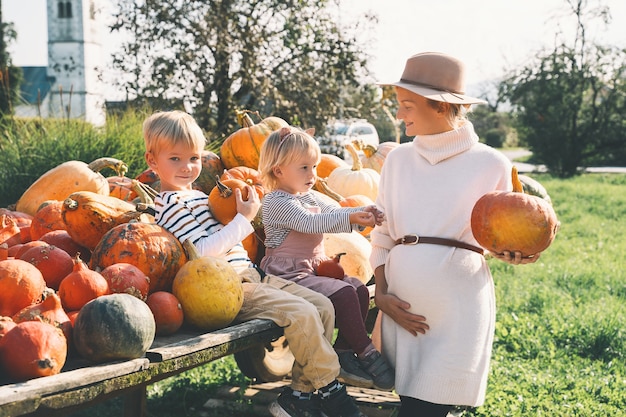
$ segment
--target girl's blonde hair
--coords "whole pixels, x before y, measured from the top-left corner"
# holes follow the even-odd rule
[[[181,144],[185,145],[191,149],[204,149],[206,143],[206,139],[202,130],[192,116],[182,111],[175,110],[173,111],[167,111],[157,112],[148,117],[143,124],[143,134],[146,151],[155,156],[164,148],[167,149],[175,145]]]
[[[315,158],[318,164],[321,158],[321,151],[317,142],[310,134],[295,127],[285,127],[273,132],[264,142],[261,148],[258,167],[263,185],[264,189],[268,192],[277,188],[278,180],[274,173],[274,167],[282,165],[288,164],[304,157],[310,157]]]

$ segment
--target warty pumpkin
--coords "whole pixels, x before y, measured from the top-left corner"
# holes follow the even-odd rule
[[[201,156],[202,168],[199,176],[193,184],[193,187],[202,191],[207,194],[209,194],[216,184],[216,179],[221,175],[225,169],[220,157],[212,151],[204,150]]]
[[[107,232],[93,251],[90,262],[91,268],[95,270],[104,268],[117,263],[129,263],[139,268],[146,276],[150,277],[150,292],[161,290],[171,291],[172,281],[178,271],[187,261],[187,257],[182,246],[176,237],[164,228],[152,223],[132,222],[116,226]]]
[[[378,194],[378,187],[380,180],[380,174],[371,168],[364,168],[354,147],[352,144],[346,144],[345,146],[352,156],[352,167],[335,168],[329,176],[326,181],[329,187],[337,193],[345,197],[356,194],[361,194],[366,196],[375,201]]]
[[[227,137],[220,147],[220,155],[222,163],[226,169],[238,166],[245,166],[256,169],[258,168],[260,150],[263,143],[272,132],[282,127],[288,126],[287,122],[279,118],[275,117],[264,119],[256,125],[249,114],[249,111],[245,110],[236,112],[237,120],[241,128]]]
[[[127,223],[132,220],[139,220],[148,221],[147,216],[135,210],[135,205],[118,198],[87,191],[82,191],[71,194],[63,201],[62,216],[66,225],[66,229],[74,241],[90,250],[94,249],[104,234],[117,225]]]
[[[33,246],[20,255],[21,259],[34,265],[41,273],[48,287],[57,290],[61,282],[66,276],[72,272],[74,265],[71,257],[68,253],[61,249],[49,244],[45,244],[41,246]]]
[[[125,163],[114,158],[99,158],[88,164],[81,161],[67,161],[48,171],[40,177],[25,191],[16,204],[16,210],[29,214],[34,215],[42,203],[47,200],[57,200],[62,201],[75,191],[89,191],[104,195],[109,195],[109,184],[104,176],[98,172],[105,168],[113,168],[118,175],[124,175],[128,168]]]
[[[34,378],[58,374],[64,365],[67,357],[68,346],[66,338],[60,329],[42,321],[27,321],[19,323],[0,339],[0,364],[10,378],[19,382]]]
[[[148,296],[150,285],[150,281],[149,277],[134,265],[127,263],[116,263],[105,268],[99,273],[106,279],[109,285],[109,289],[111,293],[126,293],[134,296],[145,302]]]
[[[202,330],[213,330],[227,326],[232,322],[238,313],[243,303],[243,287],[241,279],[235,269],[224,259],[207,256],[200,256],[192,243],[188,239],[184,245],[190,259],[177,273],[172,286],[172,292],[181,303],[183,310],[185,322]]]
[[[98,363],[107,361],[138,358],[144,355],[154,340],[156,327],[153,315],[149,307],[142,301],[132,295],[119,293],[115,294],[105,295],[91,301],[81,308],[75,320],[73,332],[74,344],[78,353],[87,360]]]

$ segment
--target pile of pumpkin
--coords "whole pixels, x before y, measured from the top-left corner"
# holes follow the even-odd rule
[[[89,164],[78,161],[68,161],[45,173],[26,190],[14,207],[0,209],[0,368],[11,382],[59,373],[71,355],[97,362],[141,357],[149,349],[155,336],[174,334],[184,324],[207,331],[229,325],[243,303],[240,279],[228,263],[218,259],[198,257],[192,245],[181,245],[175,237],[155,223],[148,209],[154,193],[159,187],[157,175],[148,169],[135,178],[126,178],[127,166],[121,161],[103,156]],[[202,173],[194,185],[208,194],[212,211],[221,222],[228,223],[237,212],[232,190],[251,183],[261,198],[264,192],[257,169],[259,146],[274,129],[288,125],[285,121],[271,116],[255,125],[247,111],[237,114],[242,127],[224,142],[219,155],[204,151]],[[373,203],[377,193],[379,171],[386,152],[396,145],[388,144],[377,149],[369,147],[359,157],[351,146],[354,158],[352,166],[333,155],[324,155],[319,168],[320,180],[316,192],[337,206],[355,206]],[[347,253],[340,261],[347,273],[368,282],[372,274],[368,260],[370,248],[366,232],[327,236],[326,242],[328,254]],[[256,231],[244,243],[252,259],[259,261],[263,254],[263,229],[260,220],[255,223]],[[116,174],[107,178],[99,172],[111,168]]]

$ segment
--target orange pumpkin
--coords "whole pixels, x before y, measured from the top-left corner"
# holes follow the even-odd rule
[[[62,217],[62,212],[63,202],[58,200],[49,200],[42,203],[42,204],[34,215],[31,224],[30,231],[31,239],[36,240],[48,232],[56,230],[65,230],[66,227]]]
[[[344,160],[335,155],[321,153],[321,159],[317,167],[317,176],[320,178],[327,178],[331,173],[334,169],[349,166]]]
[[[224,166],[219,156],[213,152],[207,150],[203,150],[201,159],[202,163],[202,168],[199,176],[194,183],[194,188],[202,191],[208,195],[215,186],[217,178],[224,172]]]
[[[90,264],[92,269],[102,269],[117,263],[129,263],[139,268],[146,276],[150,277],[150,292],[171,289],[171,283],[179,269],[188,261],[182,246],[174,235],[162,227],[151,223],[132,222],[116,226],[104,235],[92,253]]]
[[[72,272],[74,264],[70,255],[63,250],[52,245],[45,244],[44,246],[36,246],[29,249],[21,254],[20,259],[30,263],[40,270],[42,274],[47,286],[53,289],[58,289],[61,282],[66,276]]]
[[[247,185],[252,185],[248,183],[238,179],[232,178],[225,180],[218,180],[216,186],[211,192],[208,197],[208,203],[215,218],[222,224],[227,224],[234,219],[237,213],[235,189],[240,189],[242,193],[242,200],[248,201],[248,192]],[[261,199],[264,194],[263,188],[259,185],[253,185],[255,191]]]
[[[100,296],[109,294],[109,286],[107,281],[98,271],[91,270],[78,256],[74,258],[74,264],[73,271],[64,278],[60,283],[58,293],[64,308],[69,311],[75,310],[79,310],[88,302]]]
[[[40,271],[33,265],[25,261],[18,259],[8,259],[0,262],[0,316],[12,316],[23,308],[31,304],[39,302],[46,287],[46,284]]]
[[[163,291],[158,291],[149,295],[146,302],[153,314],[156,325],[156,335],[163,336],[172,334],[179,330],[183,323],[184,317],[182,307],[176,296],[171,293]]]
[[[13,316],[13,322],[18,323],[26,321],[40,320],[59,328],[63,332],[69,344],[72,339],[72,326],[69,318],[63,308],[60,297],[55,293],[49,293],[42,302],[28,306],[21,310]]]
[[[256,125],[250,116],[248,111],[237,111],[236,116],[241,128],[227,137],[220,147],[220,156],[223,164],[226,169],[238,166],[245,166],[256,169],[258,166],[260,150],[263,143],[272,132],[282,127],[288,126],[287,122],[279,118],[275,117],[263,120]]]
[[[68,346],[66,338],[60,329],[42,321],[27,321],[18,324],[0,339],[0,364],[10,378],[19,382],[34,378],[58,374],[64,365],[67,357]]]

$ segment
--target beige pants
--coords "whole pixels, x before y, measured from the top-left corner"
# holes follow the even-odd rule
[[[310,393],[329,384],[337,378],[340,367],[337,356],[331,344],[335,323],[334,308],[330,300],[323,295],[290,281],[268,274],[261,280],[258,272],[251,268],[239,274],[243,279],[244,299],[242,307],[236,318],[237,323],[253,319],[269,319],[284,328],[284,334],[295,360],[292,372],[292,389]]]

